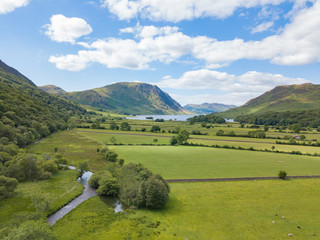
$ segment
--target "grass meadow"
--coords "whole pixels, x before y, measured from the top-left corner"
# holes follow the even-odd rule
[[[320,171],[320,158],[316,157],[282,154],[237,150],[198,147],[184,146],[110,146],[110,148],[120,155],[119,157],[125,159],[126,162],[141,163],[155,173],[159,173],[169,179],[176,178],[180,179],[187,178],[213,178],[236,177],[277,176],[279,170],[286,170],[289,175],[319,175]]]
[[[82,204],[64,218],[58,221],[53,228],[59,239],[67,240],[76,239],[96,239],[100,240],[115,239],[167,239],[196,240],[200,239],[211,240],[253,240],[288,239],[288,233],[293,234],[294,239],[318,239],[320,234],[319,225],[320,217],[316,212],[320,211],[319,197],[320,180],[316,179],[308,180],[285,180],[232,182],[200,183],[170,183],[171,191],[170,199],[165,209],[156,211],[148,210],[128,210],[125,214],[119,213],[112,213],[112,209],[97,197],[93,198]]]

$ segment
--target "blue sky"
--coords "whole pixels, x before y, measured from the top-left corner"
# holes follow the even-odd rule
[[[76,91],[90,89],[124,81],[137,81],[155,84],[168,93],[181,104],[211,102],[240,105],[278,85],[293,84],[301,84],[307,82],[320,84],[320,2],[315,0],[230,0],[226,1],[216,0],[0,0],[0,60],[17,69],[38,85],[54,84],[68,91]]]

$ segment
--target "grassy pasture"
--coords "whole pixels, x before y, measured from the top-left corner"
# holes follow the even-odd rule
[[[75,209],[57,223],[53,228],[59,239],[67,240],[72,239],[96,239],[100,240],[115,239],[155,239],[222,240],[289,239],[288,234],[292,232],[294,239],[318,239],[320,234],[319,226],[320,216],[314,213],[320,211],[319,198],[320,180],[287,180],[231,182],[207,183],[178,183],[170,184],[171,194],[169,202],[162,211],[142,210],[130,210],[125,214],[116,214],[102,201],[97,197],[92,198]]]
[[[272,146],[274,146],[276,150],[288,152],[295,151],[299,151],[303,153],[320,153],[320,147],[290,145],[276,144],[277,139],[266,139],[252,138],[236,137],[220,136],[190,135],[189,143],[200,144],[211,146],[216,144],[221,146],[225,145],[239,147],[248,148],[253,147],[254,149],[265,150],[265,149],[272,150]],[[177,134],[159,133],[146,132],[126,131],[118,131],[90,129],[77,129],[76,133],[84,137],[100,143],[101,144],[111,144],[111,137],[114,137],[116,140],[116,144],[133,144],[131,145],[140,144],[145,144],[168,145],[171,137]],[[154,139],[158,139],[156,143],[153,142]]]
[[[45,216],[56,211],[77,196],[81,194],[83,190],[83,186],[76,181],[78,172],[69,170],[67,171],[60,171],[50,179],[41,181],[20,183],[17,188],[14,196],[0,201],[0,229],[6,226],[10,227],[19,222],[26,220],[27,217],[37,212],[32,203],[33,197],[40,196],[49,202],[49,211],[42,213]]]
[[[101,169],[104,165],[104,163],[101,157],[102,156],[97,153],[97,149],[101,147],[99,143],[93,141],[83,136],[78,134],[74,131],[68,130],[55,133],[47,137],[42,141],[38,143],[29,145],[27,148],[27,152],[39,154],[48,153],[53,154],[56,146],[58,149],[57,153],[61,153],[69,162],[69,164],[74,166],[78,166],[79,162],[87,161],[91,170],[97,170]]]
[[[120,157],[125,159],[126,162],[141,163],[154,172],[162,174],[166,178],[212,178],[235,177],[268,176],[276,176],[280,170],[286,170],[289,175],[316,175],[320,174],[320,157],[299,156],[295,155],[269,153],[246,151],[197,147],[181,146],[111,146],[109,147],[118,153]]]

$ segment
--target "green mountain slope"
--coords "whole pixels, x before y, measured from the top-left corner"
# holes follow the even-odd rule
[[[121,83],[117,83],[99,88],[80,92],[75,92],[65,93],[58,95],[81,104],[82,104],[105,109],[124,114],[188,114],[189,112],[185,110],[173,99],[166,93],[156,86],[144,83],[133,83],[123,82]]]
[[[228,118],[234,118],[241,115],[246,114],[259,114],[269,112],[282,112],[286,111],[309,110],[320,110],[320,85],[316,85],[310,83],[299,85],[292,85],[278,86],[256,98],[249,100],[245,105],[216,114]]]
[[[54,85],[47,85],[43,86],[40,86],[38,87],[39,89],[51,94],[58,94],[65,93],[65,91],[61,88]]]
[[[0,144],[14,143],[20,146],[24,146],[50,134],[58,130],[67,128],[67,122],[69,117],[78,114],[82,114],[86,111],[80,107],[70,103],[53,95],[47,93],[38,89],[35,84],[16,70],[8,66],[0,60]]]
[[[207,114],[216,112],[220,112],[225,111],[229,109],[237,107],[238,106],[232,105],[228,105],[217,103],[205,103],[201,104],[189,104],[183,107],[185,109],[191,112],[199,114]]]

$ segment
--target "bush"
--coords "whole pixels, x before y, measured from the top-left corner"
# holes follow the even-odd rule
[[[116,162],[117,160],[118,154],[117,154],[114,152],[110,150],[106,152],[105,157],[106,160],[112,162]]]
[[[281,170],[280,172],[279,170],[278,177],[281,179],[286,179],[287,174],[286,171]]]
[[[159,179],[158,180],[155,176],[151,176],[147,181],[143,181],[140,185],[139,190],[139,204],[141,207],[145,207],[154,209],[158,209],[164,207],[168,200],[169,199],[169,195],[168,190],[164,183]]]
[[[90,178],[89,181],[89,185],[93,188],[97,189],[99,186],[99,181],[101,177],[97,174],[93,174]]]
[[[0,200],[11,196],[11,195],[14,191],[16,188],[18,184],[18,181],[14,178],[9,178],[4,176],[0,176]]]
[[[174,136],[170,138],[170,145],[176,145],[178,142],[176,137]]]
[[[116,178],[115,178],[111,176],[102,176],[99,181],[99,187],[96,192],[100,195],[113,196],[118,196],[120,190],[120,186]]]

